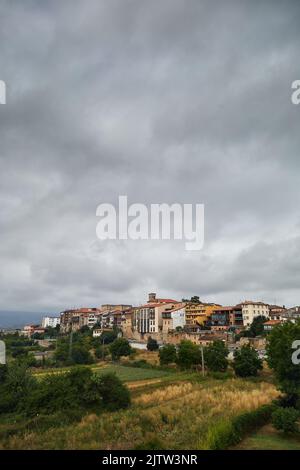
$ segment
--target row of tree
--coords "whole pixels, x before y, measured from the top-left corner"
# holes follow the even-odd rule
[[[225,372],[229,366],[228,357],[228,350],[224,342],[217,340],[202,350],[198,346],[187,340],[183,340],[177,347],[172,344],[167,344],[159,349],[160,365],[166,365],[174,363],[183,369],[189,369],[193,367],[199,367],[203,363],[208,370],[215,372]],[[258,371],[262,369],[262,362],[259,358],[257,353],[250,345],[245,345],[234,353],[234,358],[232,365],[236,375],[243,377],[252,376],[256,376]]]

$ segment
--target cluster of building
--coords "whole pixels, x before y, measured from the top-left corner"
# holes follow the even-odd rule
[[[24,326],[23,333],[30,337],[35,333],[43,333],[48,327],[56,328],[59,324],[61,334],[77,331],[84,327],[92,328],[94,337],[100,336],[103,331],[115,328],[121,329],[123,333],[129,340],[146,342],[149,336],[162,343],[169,342],[177,343],[184,339],[189,339],[198,344],[207,344],[217,338],[228,340],[229,336],[248,328],[256,317],[263,316],[267,318],[264,327],[266,331],[270,331],[277,324],[286,321],[297,321],[300,317],[300,307],[285,308],[285,306],[271,305],[263,302],[251,301],[245,301],[233,306],[222,306],[216,303],[207,303],[199,301],[179,301],[168,298],[158,298],[155,293],[150,293],[146,303],[137,307],[126,304],[105,304],[100,307],[71,309],[61,312],[59,317],[44,317],[41,326],[33,325]]]

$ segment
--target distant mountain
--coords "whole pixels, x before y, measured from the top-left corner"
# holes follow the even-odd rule
[[[39,324],[42,320],[42,318],[47,314],[43,313],[18,311],[4,311],[0,310],[0,328],[20,328],[29,323],[34,323]]]

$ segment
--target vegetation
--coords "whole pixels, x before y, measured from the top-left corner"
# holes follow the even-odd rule
[[[219,422],[214,426],[212,426],[207,435],[206,442],[206,449],[219,450],[226,449],[231,446],[236,444],[241,441],[244,436],[250,432],[260,427],[268,422],[271,416],[272,410],[274,409],[274,405],[270,404],[271,405],[264,405],[254,410],[249,411],[233,418],[231,421],[223,420]]]
[[[264,323],[269,319],[266,317],[261,315],[254,318],[252,323],[249,328],[250,329],[245,330],[241,333],[240,333],[239,337],[243,336],[244,337],[248,337],[253,338],[257,336],[261,336],[265,334],[264,327]]]
[[[25,415],[35,415],[38,413],[50,414],[72,408],[76,410],[85,409],[92,407],[110,409],[116,409],[123,408],[129,405],[130,401],[129,393],[127,389],[116,375],[111,373],[107,373],[100,376],[92,372],[90,368],[84,367],[78,368],[74,368],[67,372],[60,374],[54,374],[46,375],[44,379],[40,381],[33,377],[24,364],[12,364],[8,368],[0,387],[0,413],[14,412],[18,412]],[[110,394],[107,393],[109,388]]]
[[[212,344],[205,348],[204,347],[204,352],[205,364],[208,370],[215,372],[226,372],[228,365],[227,355],[228,357],[228,349],[223,341],[214,341]]]
[[[201,352],[199,347],[188,340],[182,340],[178,347],[177,359],[177,363],[181,369],[189,369],[193,366],[195,366],[201,363]]]
[[[291,434],[283,433],[277,430],[270,424],[264,426],[247,437],[239,444],[236,447],[236,449],[241,450],[300,450],[300,438],[299,434]]]
[[[299,427],[297,422],[299,418],[299,411],[291,407],[285,408],[278,408],[273,412],[272,417],[272,423],[275,429],[282,431],[285,433],[295,433],[299,431]]]
[[[112,357],[113,360],[117,360],[121,358],[120,357],[124,356],[128,356],[132,353],[132,349],[127,339],[125,338],[117,338],[110,346],[110,350]]]
[[[165,345],[159,349],[159,356],[160,364],[163,365],[167,365],[173,363],[175,363],[177,359],[177,355],[176,348],[173,344],[167,344]]]
[[[156,340],[150,337],[149,336],[147,343],[147,350],[152,351],[158,350],[159,348],[158,344]]]
[[[45,424],[38,421],[25,423],[6,420],[5,426],[0,424],[0,448],[7,449],[135,449],[203,449],[208,447],[207,435],[212,435],[212,430],[222,422],[233,422],[239,415],[253,411],[277,397],[278,393],[272,384],[247,381],[243,379],[228,379],[221,383],[210,378],[199,381],[185,381],[172,384],[163,382],[155,385],[154,390],[149,384],[148,388],[137,389],[133,397],[131,406],[112,413],[108,411],[98,415],[95,411],[90,411],[81,418],[78,423],[60,425],[57,421],[55,425],[49,425],[45,429]],[[246,429],[253,429],[249,424]],[[189,373],[192,379],[195,374]],[[211,439],[210,446],[214,445]]]
[[[242,377],[256,376],[259,370],[263,368],[262,362],[259,358],[257,353],[254,348],[249,345],[243,345],[239,351],[235,351],[234,355],[233,368],[237,376]]]
[[[300,324],[299,322],[295,324],[288,322],[277,326],[272,330],[268,336],[267,352],[268,358],[268,365],[273,370],[278,383],[282,391],[286,393],[290,398],[290,403],[295,406],[298,399],[299,401],[300,391],[300,368],[299,364],[294,364],[292,360],[292,356],[295,351],[293,348],[293,342],[300,339]]]

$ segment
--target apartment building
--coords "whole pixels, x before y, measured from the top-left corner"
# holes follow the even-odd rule
[[[29,339],[34,333],[43,334],[45,333],[45,329],[39,325],[25,325],[21,331],[20,334],[23,336],[27,336]]]
[[[299,320],[300,320],[300,306],[297,306],[293,307],[288,309],[287,308],[285,312],[281,314],[281,319],[283,322],[288,321],[295,323]]]
[[[189,326],[198,324],[199,325],[203,325],[209,321],[211,317],[211,315],[215,308],[220,307],[220,305],[213,303],[193,303],[191,302],[186,304],[185,310],[186,318],[186,324]]]
[[[171,308],[175,308],[181,303],[175,300],[171,299],[166,299],[156,298],[156,293],[150,293],[148,301],[145,305],[142,305],[133,309],[133,329],[141,334],[150,333],[158,333],[162,331],[163,321],[162,317],[162,313],[166,310],[167,307]]]
[[[77,331],[83,327],[83,326],[87,326],[91,328],[97,323],[100,313],[100,309],[96,308],[81,308],[77,309],[72,309],[61,312],[60,317],[61,333],[67,333],[71,331]]]
[[[228,328],[230,323],[230,319],[233,313],[233,307],[231,306],[222,306],[224,307],[219,307],[214,309],[211,315],[210,321],[210,325],[213,330],[219,330],[226,329]]]
[[[261,302],[248,301],[244,301],[239,305],[243,308],[242,309],[243,322],[246,327],[250,326],[255,318],[259,316],[264,316],[268,318],[269,316],[269,305],[265,303]]]
[[[183,329],[185,325],[185,303],[182,303],[175,306],[167,306],[162,313],[162,333],[166,334],[171,331],[173,331],[179,328]]]
[[[56,326],[60,324],[60,317],[50,316],[44,316],[42,320],[42,326],[43,328],[47,328],[51,327],[52,328],[56,328]]]
[[[281,320],[282,314],[284,314],[285,313],[287,309],[283,306],[273,305],[269,305],[269,316],[271,320]]]

